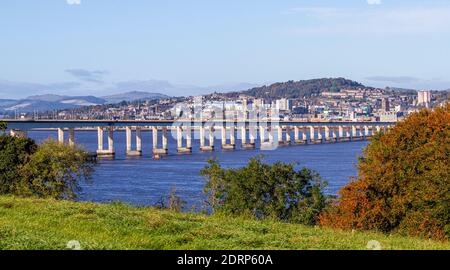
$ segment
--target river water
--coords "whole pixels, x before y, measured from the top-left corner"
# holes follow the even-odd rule
[[[187,202],[186,207],[201,206],[204,200],[202,192],[205,181],[199,174],[200,170],[205,166],[208,159],[216,156],[224,167],[237,167],[244,166],[250,158],[260,155],[264,155],[264,161],[271,163],[279,161],[289,163],[294,162],[298,163],[298,167],[306,167],[316,170],[329,184],[325,192],[331,194],[336,194],[340,187],[348,183],[349,177],[357,174],[355,166],[357,159],[367,142],[363,141],[336,143],[329,144],[297,145],[282,147],[272,151],[252,150],[242,150],[238,148],[234,151],[220,151],[220,140],[215,141],[216,152],[204,153],[199,151],[199,140],[193,141],[193,153],[188,155],[177,155],[176,150],[176,140],[169,137],[169,154],[158,161],[151,158],[152,137],[150,132],[142,132],[143,157],[126,158],[125,132],[118,132],[114,134],[116,158],[100,160],[93,176],[92,183],[82,183],[82,189],[78,199],[85,201],[103,202],[120,201],[136,205],[153,205],[169,194],[170,190],[175,187],[179,196]],[[97,132],[84,131],[76,133],[76,143],[82,145],[88,150],[94,152],[97,147]],[[27,135],[39,143],[50,137],[57,138],[56,132],[32,131]]]

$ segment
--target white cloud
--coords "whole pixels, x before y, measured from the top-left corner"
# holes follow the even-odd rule
[[[81,4],[81,0],[66,0],[67,4],[72,5],[80,5]]]
[[[370,5],[378,5],[382,4],[382,1],[380,0],[367,0],[367,3]]]

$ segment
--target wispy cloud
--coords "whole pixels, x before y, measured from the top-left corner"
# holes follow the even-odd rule
[[[70,5],[81,5],[81,0],[66,0],[67,4]]]
[[[367,0],[367,3],[370,5],[381,5],[382,3],[382,1],[380,0]]]
[[[295,35],[362,35],[362,36],[373,35],[379,36],[424,35],[445,34],[450,33],[450,6],[444,6],[442,7],[416,8],[403,8],[389,9],[387,8],[377,9],[335,8],[325,7],[308,7],[294,8],[284,13],[302,17],[308,20],[307,24],[303,23],[297,27],[288,29],[284,32],[288,34]]]
[[[67,69],[66,72],[80,80],[88,82],[99,83],[103,83],[103,76],[107,75],[108,73],[107,71],[101,70],[97,70],[91,71],[83,69]]]

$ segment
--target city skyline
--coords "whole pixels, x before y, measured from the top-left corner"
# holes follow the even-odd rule
[[[337,3],[333,1],[284,1],[278,4],[271,1],[229,1],[221,3],[210,3],[206,1],[159,3],[140,1],[125,3],[110,1],[68,0],[26,2],[28,9],[23,9],[24,1],[3,2],[0,14],[0,34],[4,40],[0,45],[0,52],[3,64],[0,68],[0,98],[22,98],[32,95],[46,94],[83,95],[91,94],[98,96],[136,90],[160,92],[171,96],[205,94],[214,89],[226,91],[247,89],[253,86],[285,81],[332,77],[344,77],[363,83],[367,86],[441,90],[450,89],[450,79],[446,73],[450,66],[450,56],[446,53],[449,42],[450,24],[450,4],[446,1],[394,1],[356,0]]]

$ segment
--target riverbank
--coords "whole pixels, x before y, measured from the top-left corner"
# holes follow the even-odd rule
[[[367,249],[367,243],[371,240],[379,241],[382,249],[450,249],[450,244],[400,236],[387,236],[382,234],[369,232],[348,232],[336,231],[324,228],[315,228],[269,221],[258,221],[241,218],[235,218],[187,213],[178,213],[150,208],[138,208],[118,203],[100,204],[36,199],[28,199],[0,196],[0,249],[67,249],[67,243],[72,240],[78,241],[82,249]]]

